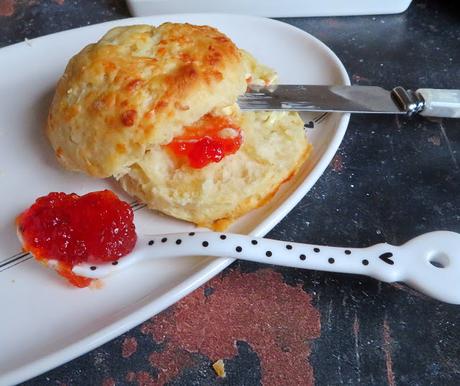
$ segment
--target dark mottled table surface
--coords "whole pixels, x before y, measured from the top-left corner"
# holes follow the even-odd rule
[[[122,336],[71,362],[29,381],[26,385],[147,385],[160,384],[183,385],[278,385],[335,384],[364,385],[460,385],[460,308],[429,299],[401,285],[391,285],[360,277],[280,268],[244,263],[235,263],[208,283],[169,309]],[[301,242],[362,246],[385,241],[399,244],[421,233],[441,229],[460,231],[460,121],[359,116],[352,116],[347,134],[331,165],[310,192],[288,216],[270,233],[270,237]],[[313,34],[334,50],[344,63],[354,83],[365,85],[450,88],[460,89],[460,15],[451,1],[416,0],[404,14],[382,16],[284,19],[289,23]],[[130,16],[122,1],[56,0],[0,0],[0,46],[30,38],[74,27]],[[227,378],[218,379],[211,366],[214,360],[224,358]]]

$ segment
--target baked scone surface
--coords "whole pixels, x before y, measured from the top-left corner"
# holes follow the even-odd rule
[[[237,97],[245,92],[248,83],[269,84],[276,80],[276,72],[260,64],[248,53],[237,48],[231,40],[213,27],[166,23],[158,27],[143,25],[113,28],[97,43],[89,45],[71,59],[58,85],[49,114],[46,132],[58,159],[64,167],[98,177],[115,177],[126,191],[146,203],[151,208],[181,219],[214,229],[224,229],[238,217],[268,201],[283,182],[293,175],[307,158],[311,148],[306,139],[301,118],[295,112],[241,112],[236,104]],[[193,158],[195,143],[204,144],[209,159]],[[220,122],[216,130],[209,128],[210,122]]]
[[[244,67],[240,51],[227,37],[212,27],[165,23],[158,27],[143,25],[113,28],[98,43],[89,45],[71,59],[62,78],[59,82],[49,115],[47,134],[59,160],[67,169],[83,171],[93,176],[104,177],[123,174],[130,165],[142,158],[151,145],[168,143],[172,138],[181,133],[183,125],[189,125],[214,108],[232,104],[246,88]]]

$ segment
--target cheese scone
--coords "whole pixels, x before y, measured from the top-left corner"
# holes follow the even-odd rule
[[[295,174],[311,150],[304,133],[302,120],[296,112],[241,112],[236,104],[237,97],[245,92],[248,83],[271,85],[277,77],[274,71],[260,64],[248,53],[236,47],[230,39],[212,27],[165,23],[158,27],[143,25],[120,27],[111,30],[98,42],[88,46],[71,59],[58,85],[49,114],[46,132],[60,163],[68,169],[83,172],[96,177],[115,177],[128,193],[139,198],[151,208],[180,219],[217,230],[223,230],[238,217],[263,204],[275,193],[281,184]]]
[[[156,144],[166,144],[182,132],[183,126],[190,125],[212,109],[233,104],[239,94],[244,93],[246,86],[244,66],[239,49],[223,34],[211,27],[166,23],[157,28],[147,25],[120,27],[110,30],[98,43],[89,45],[71,59],[57,87],[48,117],[47,134],[59,160],[66,168],[85,172],[93,176],[104,177],[123,174],[135,162],[142,159],[149,148]]]

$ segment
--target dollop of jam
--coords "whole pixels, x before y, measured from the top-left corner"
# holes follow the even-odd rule
[[[45,262],[52,259],[57,262],[56,271],[68,279],[70,283],[78,287],[88,286],[93,280],[72,274],[72,267],[83,262],[95,264],[114,261],[131,252],[137,240],[135,229],[133,211],[127,203],[121,200],[111,191],[106,190],[90,193],[80,196],[74,193],[70,194],[54,192],[37,199],[31,207],[17,217],[17,226],[22,238],[24,249],[31,252],[37,260]]]
[[[235,153],[240,147],[242,143],[241,129],[227,117],[217,116],[208,113],[193,125],[184,128],[184,134],[175,138],[166,146],[174,155],[180,159],[184,159],[191,168],[202,168],[212,162],[219,162],[226,156]]]

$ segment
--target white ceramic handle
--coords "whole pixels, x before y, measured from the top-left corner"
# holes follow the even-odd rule
[[[101,278],[146,259],[167,258],[198,255],[229,257],[263,263],[299,268],[366,275],[387,282],[402,281],[428,295],[447,302],[460,304],[460,256],[456,257],[460,250],[460,235],[454,232],[440,231],[422,235],[399,247],[386,244],[379,244],[366,248],[341,248],[280,241],[235,234],[209,232],[169,234],[140,237],[134,251],[129,255],[111,263],[100,265],[81,264],[72,268],[75,274],[91,278]],[[437,267],[441,264],[443,268]]]
[[[424,116],[435,117],[456,118],[460,118],[460,90],[450,89],[418,89],[416,93],[423,97],[425,102],[424,107],[420,114]]]

